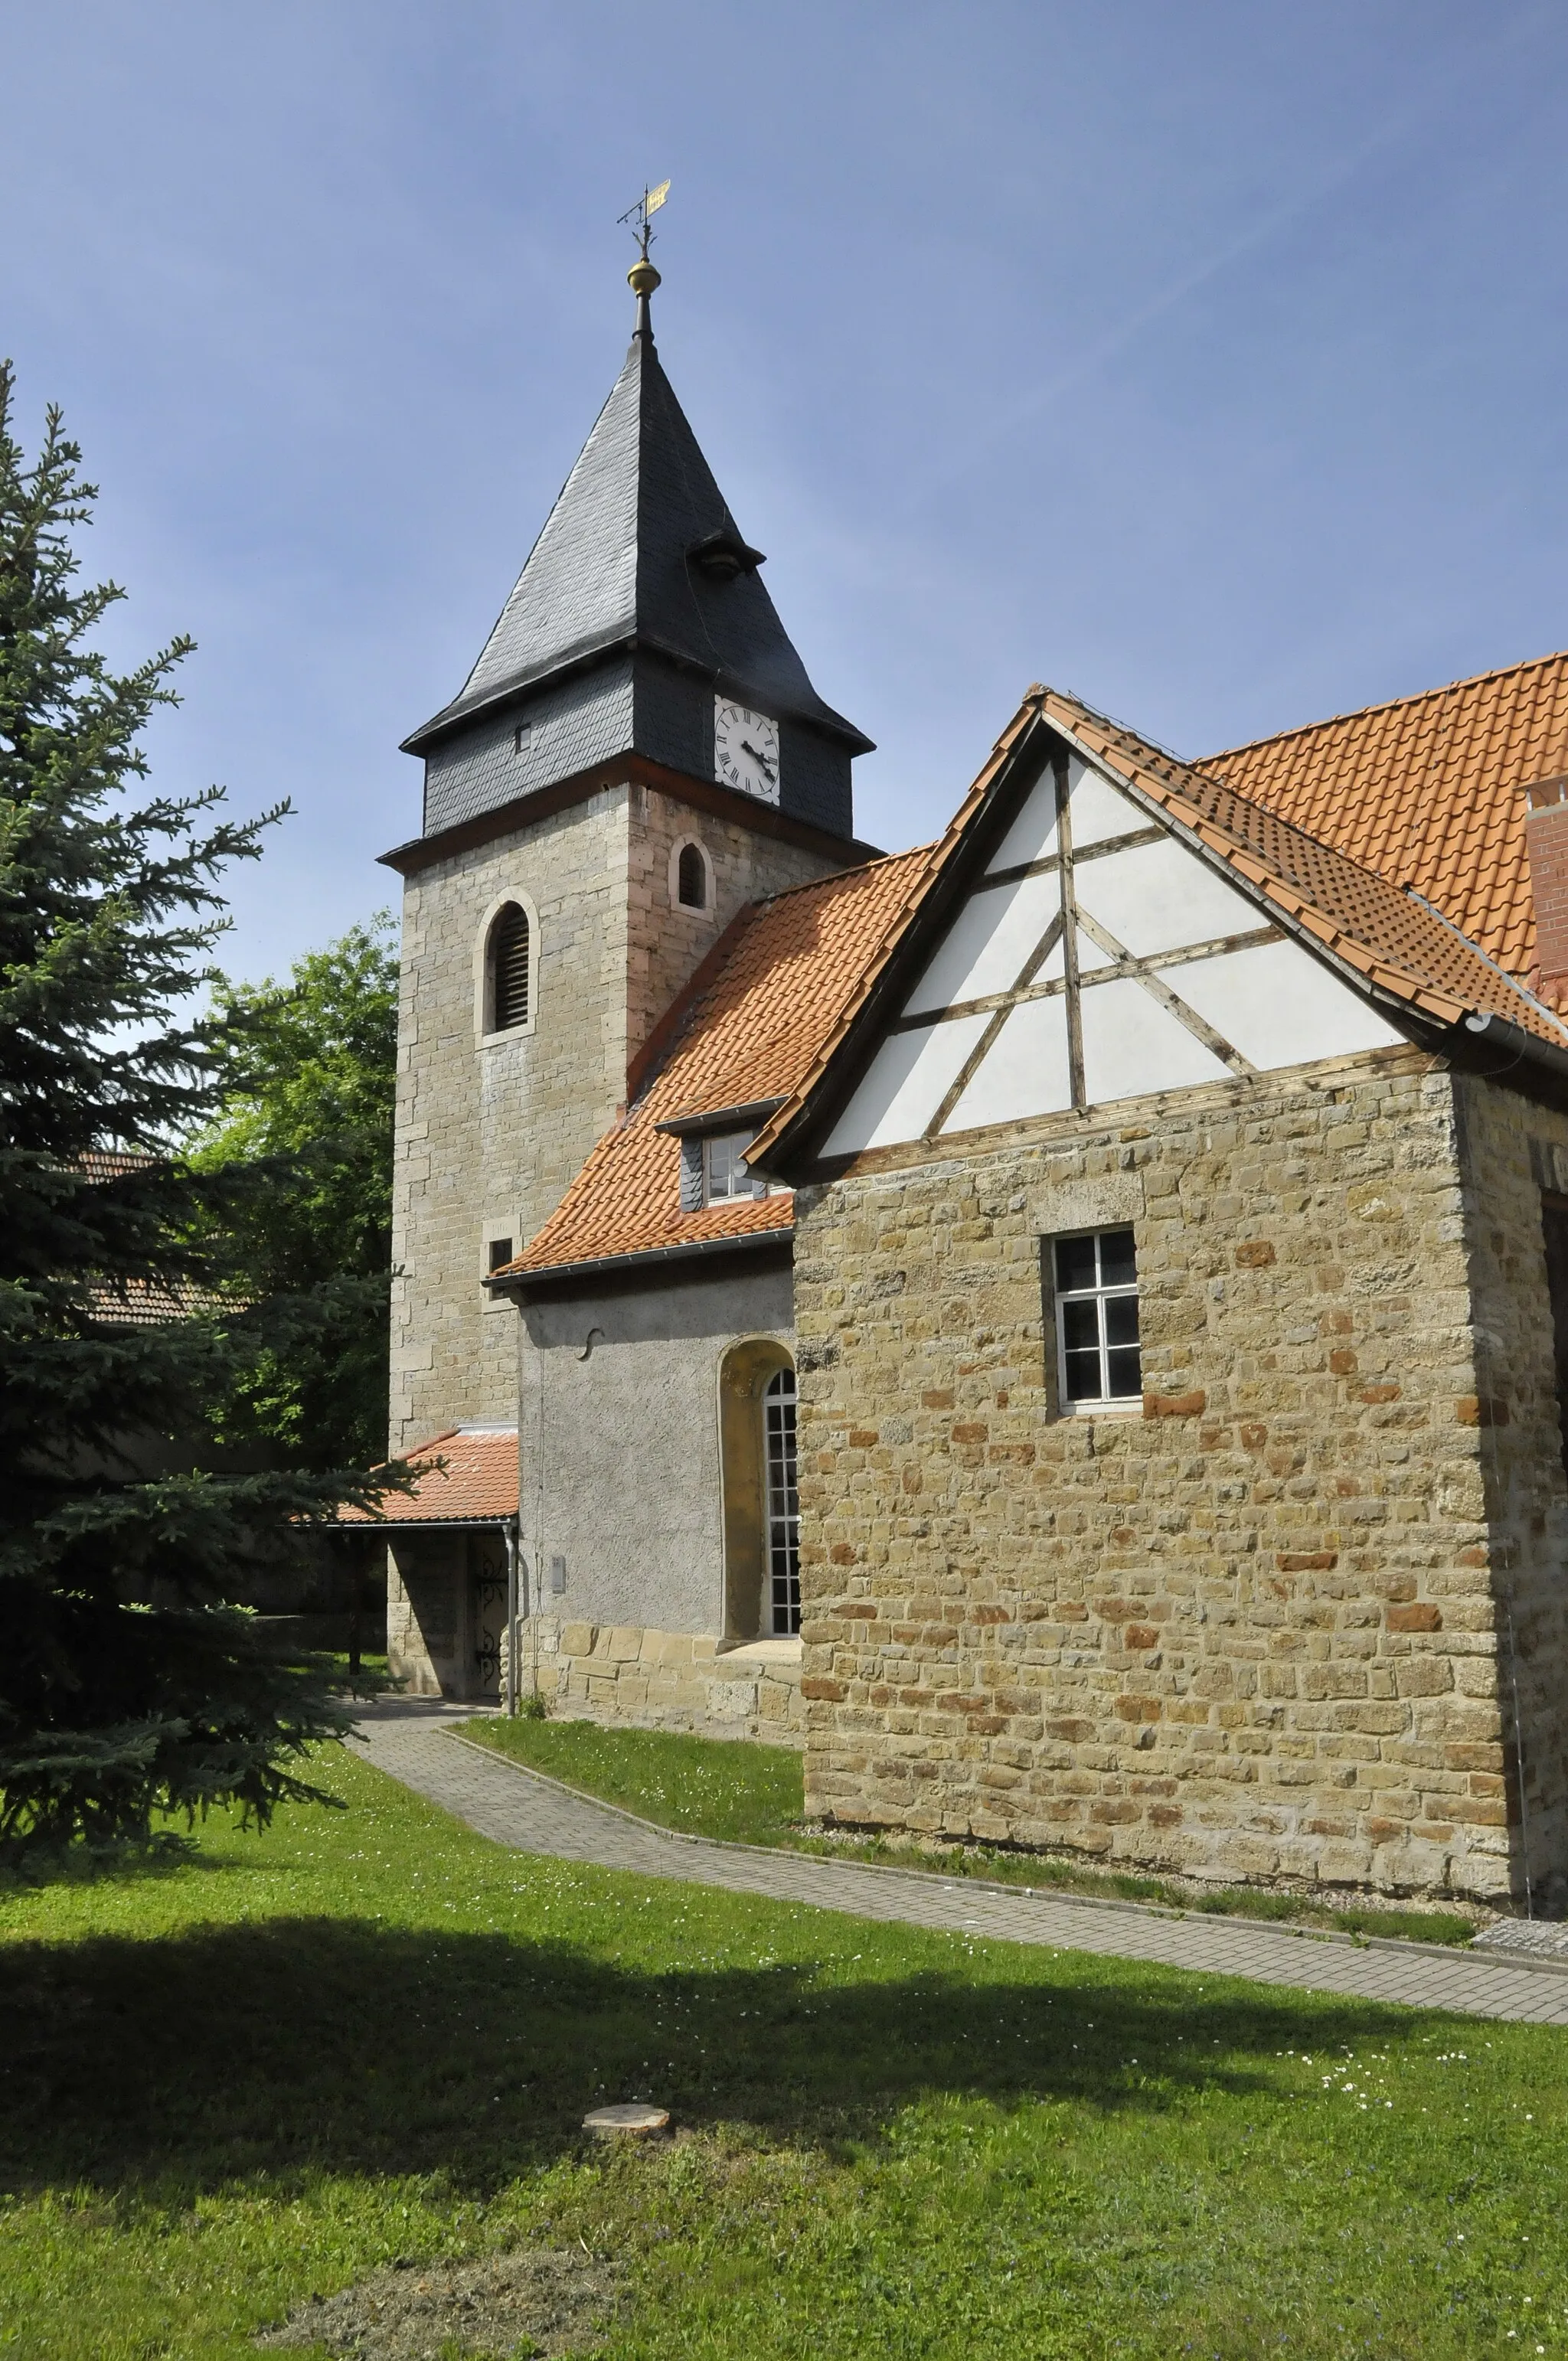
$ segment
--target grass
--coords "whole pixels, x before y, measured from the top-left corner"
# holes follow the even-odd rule
[[[653,1730],[610,1729],[587,1721],[510,1719],[477,1719],[466,1735],[540,1771],[673,1828],[729,1840],[800,1850],[1108,1898],[1152,1902],[1182,1908],[1437,1943],[1468,1944],[1475,1930],[1473,1920],[1457,1911],[1379,1908],[1372,1905],[1316,1904],[1301,1895],[1224,1887],[1194,1898],[1190,1890],[1157,1877],[1097,1871],[1060,1858],[976,1845],[944,1847],[938,1855],[875,1839],[826,1838],[804,1828],[801,1757],[789,1750]]]
[[[382,2267],[535,2241],[613,2255],[629,2276],[633,2305],[603,2348],[608,2361],[1102,2361],[1286,2355],[1313,2361],[1436,2361],[1568,2348],[1568,2233],[1556,2180],[1568,2116],[1568,2035],[1541,2027],[1464,2021],[1088,1957],[967,1939],[505,1852],[343,1754],[328,1752],[323,1773],[349,1810],[291,1809],[260,1839],[214,1818],[188,1862],[0,1897],[0,2353],[42,2361],[253,2361],[256,2327]],[[672,2106],[683,2136],[663,2149],[604,2152],[579,2134],[587,2107],[638,2095]]]

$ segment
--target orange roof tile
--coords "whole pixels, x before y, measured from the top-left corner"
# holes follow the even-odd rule
[[[1279,734],[1209,757],[1199,767],[1399,886],[1412,885],[1511,974],[1534,982],[1535,925],[1524,825],[1527,786],[1568,771],[1568,656],[1565,652]]]
[[[732,1201],[684,1213],[679,1205],[679,1138],[655,1128],[661,1122],[787,1097],[811,1066],[846,1001],[855,996],[883,942],[918,895],[932,859],[928,847],[828,877],[755,906],[736,928],[716,973],[696,978],[670,1030],[674,1041],[652,1081],[622,1123],[600,1139],[554,1214],[500,1278],[630,1255],[681,1249],[725,1238],[792,1230],[795,1211],[790,1194]]]
[[[340,1510],[339,1522],[439,1523],[495,1523],[516,1516],[520,1503],[519,1444],[517,1428],[456,1427],[429,1439],[407,1455],[412,1464],[434,1458],[445,1463],[428,1466],[411,1493],[386,1495],[377,1514],[351,1506]]]

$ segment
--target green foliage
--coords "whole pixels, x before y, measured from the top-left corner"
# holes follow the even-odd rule
[[[231,1215],[229,1244],[237,1284],[258,1308],[251,1331],[255,1350],[225,1413],[225,1427],[237,1442],[259,1436],[288,1465],[319,1467],[380,1458],[386,1433],[393,1104],[395,1089],[398,966],[386,913],[296,962],[287,983],[248,986],[224,980],[214,995],[217,1012],[232,1047],[221,1116],[193,1149],[192,1162],[204,1173],[265,1164],[271,1177],[266,1191],[247,1195]]]
[[[250,1620],[225,1603],[268,1563],[297,1553],[302,1521],[374,1492],[352,1465],[328,1475],[214,1473],[210,1411],[231,1393],[266,1310],[241,1311],[242,1280],[228,1246],[267,1189],[267,1168],[236,1163],[199,1173],[170,1144],[212,1120],[223,1103],[232,1035],[222,1014],[191,1016],[225,917],[219,878],[229,862],[257,858],[264,829],[284,807],[245,823],[225,818],[217,788],[181,801],[138,791],[148,768],[138,741],[190,643],[181,639],[129,674],[116,675],[88,641],[120,589],[79,588],[72,538],[95,497],[54,411],[30,467],[13,434],[10,370],[0,370],[0,1844],[12,1848],[144,1835],[159,1805],[194,1814],[228,1798],[262,1821],[280,1797],[313,1793],[289,1766],[337,1721],[321,1674],[270,1658]]]
[[[620,2361],[1440,2361],[1563,2345],[1568,2240],[1558,2177],[1568,2110],[1568,2034],[935,1932],[507,1851],[341,1752],[321,1774],[353,1805],[345,1815],[281,1811],[263,1841],[240,1843],[215,1815],[187,1866],[0,1898],[0,2004],[11,2033],[0,2140],[0,2349],[36,2361],[255,2361],[254,2329],[391,2264],[523,2245],[606,2254],[627,2274],[633,2305],[602,2348]],[[589,2107],[638,2095],[673,2108],[678,2137],[661,2148],[600,2147],[578,2128]]]

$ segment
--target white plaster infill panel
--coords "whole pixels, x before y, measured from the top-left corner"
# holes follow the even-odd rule
[[[1231,1070],[1133,978],[1123,978],[1084,991],[1080,1005],[1086,1098],[1091,1105],[1231,1078]]]
[[[996,1039],[941,1129],[944,1135],[1069,1109],[1072,1103],[1065,998],[1058,996],[1023,1004],[1010,1011]]]
[[[1183,965],[1168,978],[1179,995],[1255,1067],[1271,1069],[1398,1045],[1405,1038],[1355,992],[1294,942],[1283,940]]]
[[[1075,870],[1075,889],[1078,906],[1139,958],[1251,931],[1270,923],[1269,918],[1173,839],[1102,856]]]
[[[1077,853],[1091,845],[1145,829],[1150,824],[1146,812],[1111,785],[1102,774],[1074,758],[1069,766],[1069,813],[1073,851]]]
[[[1049,771],[1036,783],[988,864],[988,873],[998,873],[1054,857],[1058,851],[1055,780]]]
[[[977,890],[965,902],[905,1005],[905,1015],[924,1014],[1011,989],[1060,909],[1060,886],[1054,874],[1021,879],[1011,885]]]
[[[920,1137],[990,1021],[982,1013],[945,1023],[894,1035],[883,1042],[862,1080],[823,1147],[823,1154],[832,1157]]]

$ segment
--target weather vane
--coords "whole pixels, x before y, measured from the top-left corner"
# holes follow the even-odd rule
[[[636,335],[652,341],[649,298],[661,282],[661,275],[650,259],[651,217],[666,201],[671,184],[668,179],[654,189],[645,188],[641,200],[620,217],[620,224],[630,225],[640,243],[640,258],[628,273],[628,280],[637,299]]]
[[[648,249],[652,236],[651,217],[667,200],[671,183],[668,179],[652,190],[646,187],[640,200],[619,218],[618,225],[630,225],[640,241],[641,256],[643,262],[648,261]]]

